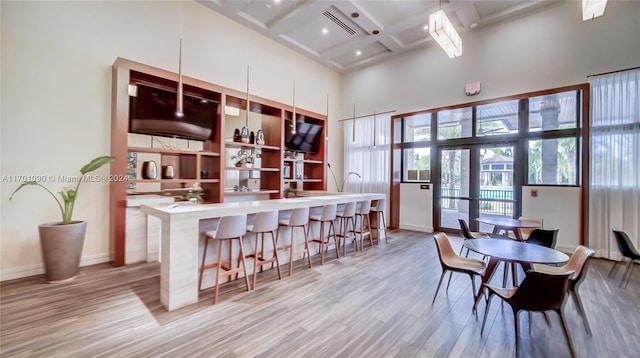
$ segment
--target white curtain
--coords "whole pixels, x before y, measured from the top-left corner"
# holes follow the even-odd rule
[[[591,89],[590,175],[589,226],[589,244],[596,252],[596,256],[614,259],[619,259],[620,255],[611,229],[619,229],[625,231],[631,238],[636,248],[640,247],[640,69],[592,77],[589,81]]]
[[[344,192],[358,192],[381,193],[389,195],[390,178],[390,161],[391,121],[390,114],[382,114],[380,115],[363,117],[355,120],[355,144],[353,140],[353,120],[342,121],[344,140],[344,176],[351,172],[359,173],[360,179],[353,173],[344,184]],[[375,147],[374,144],[374,125],[375,127]],[[387,200],[387,207],[390,201]]]

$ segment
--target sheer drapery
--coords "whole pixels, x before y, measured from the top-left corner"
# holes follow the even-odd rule
[[[589,216],[589,244],[596,252],[597,256],[615,259],[620,257],[611,229],[619,229],[627,232],[636,247],[640,247],[640,70],[636,69],[612,74],[590,77],[591,98],[590,171]]]
[[[344,139],[344,171],[345,177],[350,172],[355,172],[362,177],[360,178],[352,174],[344,185],[344,192],[358,192],[381,193],[389,195],[390,159],[390,147],[391,125],[390,113],[372,116],[355,119],[355,144],[353,140],[353,122],[349,120],[342,122]],[[375,128],[375,148],[374,145],[374,124]]]

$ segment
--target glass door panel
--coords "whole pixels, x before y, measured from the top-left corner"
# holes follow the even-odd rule
[[[479,180],[479,215],[482,217],[486,216],[499,217],[507,217],[512,218],[514,214],[515,203],[514,192],[514,147],[510,145],[499,147],[483,147],[479,148],[480,171]],[[492,225],[480,224],[479,231],[491,232],[493,229]]]
[[[469,223],[471,204],[470,169],[470,163],[471,153],[470,149],[462,148],[464,149],[442,149],[440,158],[441,170],[440,186],[441,190],[440,201],[440,228],[459,229],[458,219],[463,219]]]

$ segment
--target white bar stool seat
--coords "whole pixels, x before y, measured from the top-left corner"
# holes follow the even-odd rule
[[[221,217],[216,230],[205,233],[205,244],[203,252],[202,264],[200,268],[199,289],[201,289],[203,274],[205,270],[212,268],[217,268],[217,272],[215,277],[214,304],[217,303],[220,281],[220,276],[229,276],[243,272],[247,291],[250,291],[243,246],[242,237],[246,234],[247,222],[247,217],[245,213],[240,215],[226,216]],[[217,261],[213,263],[206,264],[206,257],[209,240],[218,240]],[[238,240],[239,246],[239,260],[237,268],[233,268],[233,259],[232,254],[233,240]],[[222,260],[222,245],[223,241],[228,241],[228,260]]]
[[[256,281],[258,266],[260,266],[260,272],[263,272],[263,266],[270,263],[275,263],[277,270],[279,279],[281,279],[280,267],[277,255],[276,242],[274,232],[279,228],[278,211],[264,211],[257,214],[253,225],[247,225],[247,231],[255,234],[255,249],[253,253],[246,256],[246,258],[253,258],[253,279],[252,286],[255,291],[256,287]],[[271,234],[271,238],[273,250],[273,254],[271,258],[265,258],[265,242],[264,237],[265,233]]]
[[[310,216],[310,221],[320,222],[320,234],[319,238],[310,241],[319,243],[319,251],[321,254],[321,264],[324,264],[324,258],[325,250],[327,249],[330,242],[330,238],[333,236],[335,246],[336,250],[336,258],[339,258],[339,252],[335,232],[334,221],[336,220],[337,210],[337,204],[328,204],[323,207],[322,213],[319,215],[314,215]],[[324,231],[325,223],[329,224],[326,241],[325,240]]]
[[[304,238],[305,244],[304,242],[303,256],[307,256],[309,268],[311,268],[311,261],[309,251],[308,233],[309,213],[309,207],[303,207],[292,210],[290,218],[287,220],[280,220],[278,229],[276,235],[276,250],[289,250],[289,276],[292,276],[293,270],[293,259],[295,254],[294,249],[294,228],[298,227],[303,229]],[[290,240],[289,244],[282,247],[277,247],[278,237],[279,237],[280,227],[290,227]]]

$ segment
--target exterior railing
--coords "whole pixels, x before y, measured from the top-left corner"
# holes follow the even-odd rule
[[[513,216],[514,209],[513,211],[514,202],[512,190],[481,189],[480,192],[479,209],[481,214],[488,214],[509,216]],[[461,191],[458,187],[453,189],[447,188],[441,188],[441,208],[447,210],[458,210],[459,199],[461,195]]]

